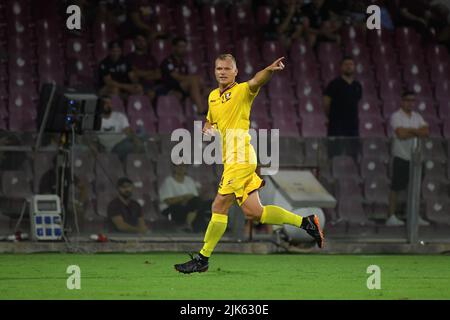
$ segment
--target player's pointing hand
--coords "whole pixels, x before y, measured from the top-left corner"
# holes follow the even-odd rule
[[[285,66],[284,65],[282,61],[286,58],[285,57],[281,57],[273,62],[267,69],[271,70],[272,71],[278,71],[283,70]]]

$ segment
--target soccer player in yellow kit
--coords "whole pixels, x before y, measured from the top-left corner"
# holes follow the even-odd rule
[[[208,99],[209,107],[206,122],[203,129],[203,134],[213,134],[218,131],[222,139],[224,171],[219,186],[218,192],[212,206],[212,216],[206,231],[204,239],[204,245],[199,254],[191,256],[191,260],[185,263],[175,265],[176,270],[183,273],[204,272],[208,270],[208,260],[227,227],[228,217],[228,211],[234,201],[238,203],[247,219],[259,221],[264,224],[289,224],[306,230],[315,240],[319,248],[323,247],[323,234],[320,228],[317,215],[302,217],[275,205],[269,205],[263,206],[260,201],[258,189],[264,185],[264,181],[256,174],[257,162],[256,154],[250,142],[249,128],[251,106],[261,87],[268,82],[274,73],[284,69],[283,58],[278,59],[270,65],[257,73],[251,80],[241,83],[235,82],[238,72],[235,59],[231,54],[222,54],[215,60],[215,76],[219,87],[211,92]]]

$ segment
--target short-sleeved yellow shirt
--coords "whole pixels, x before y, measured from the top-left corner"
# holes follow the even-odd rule
[[[234,82],[221,92],[219,88],[212,91],[209,96],[208,101],[209,108],[207,116],[207,120],[219,131],[222,139],[223,157],[224,164],[247,163],[256,163],[256,156],[250,142],[250,136],[248,131],[250,126],[250,115],[252,104],[259,91],[255,93],[251,92],[249,86],[248,82],[240,83]]]

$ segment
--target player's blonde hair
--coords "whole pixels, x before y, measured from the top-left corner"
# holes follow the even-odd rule
[[[235,58],[232,54],[227,53],[225,54],[221,54],[216,58],[216,62],[218,60],[222,60],[231,59],[235,67],[237,67],[236,59]]]

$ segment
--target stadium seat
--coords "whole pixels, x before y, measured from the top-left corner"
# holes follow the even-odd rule
[[[232,6],[231,5],[230,14],[230,20],[234,22],[231,25],[233,37],[235,41],[243,37],[248,36],[253,36],[255,31],[255,21],[251,6],[247,4],[237,4]]]
[[[444,225],[449,226],[450,224],[450,216],[449,212],[450,208],[450,201],[447,197],[439,199],[430,199],[426,201],[426,215],[428,219],[440,225]]]
[[[381,117],[381,112],[380,103],[377,98],[373,97],[368,97],[364,94],[363,93],[363,97],[360,102],[359,106],[359,116],[362,117]]]
[[[330,81],[334,79],[340,75],[340,63],[338,62],[328,61],[330,62],[321,62],[320,68],[320,72],[321,78],[325,86],[326,87]]]
[[[343,26],[341,29],[341,34],[343,42],[344,43],[358,43],[358,44],[367,42],[366,41],[366,29],[361,27],[352,25],[347,25],[349,26]]]
[[[158,128],[157,132],[161,134],[171,134],[174,130],[182,128],[184,128],[183,124],[180,120],[178,116],[164,116],[166,117],[159,118],[158,124]]]
[[[263,59],[266,64],[270,64],[277,59],[284,56],[286,57],[287,56],[281,43],[277,41],[264,41],[262,45],[261,54]]]
[[[424,199],[428,201],[429,200],[444,199],[448,198],[448,182],[447,182],[441,177],[436,178],[427,176],[429,177],[424,178],[422,185],[422,195]]]
[[[369,137],[385,137],[386,135],[384,127],[384,124],[382,119],[377,117],[366,117],[368,118],[363,118],[359,119],[359,130],[360,136],[364,138]]]
[[[319,43],[318,52],[318,59],[321,64],[325,63],[329,63],[331,62],[335,64],[339,65],[342,58],[343,57],[342,52],[338,44],[337,43],[329,42],[321,42]]]
[[[420,45],[420,41],[421,41],[419,34],[412,28],[406,27],[400,27],[395,30],[395,43],[397,47],[398,48],[402,48],[406,46],[411,44],[415,44]]]
[[[387,142],[385,138],[366,138],[362,140],[362,158],[370,158],[377,159],[386,163],[390,158],[390,153],[388,147]]]
[[[299,135],[299,130],[296,119],[290,118],[274,118],[273,121],[272,128],[275,129],[279,129],[280,136],[285,137],[298,137]]]
[[[5,196],[13,198],[27,198],[32,195],[31,182],[31,178],[29,174],[25,171],[12,171],[6,170],[1,173],[1,179],[2,191]]]
[[[363,157],[361,160],[360,164],[361,168],[361,175],[364,179],[383,178],[388,179],[387,164],[383,161],[378,158],[373,158]]]
[[[303,41],[302,41],[297,40],[292,43],[291,48],[289,54],[290,59],[296,64],[298,63],[305,62],[309,65],[313,64],[317,64],[317,61],[313,50],[310,45]]]
[[[167,96],[160,96],[157,101],[156,110],[158,117],[164,117],[168,116],[177,117],[181,120],[183,119],[183,107],[178,99],[174,96],[170,95],[165,95]],[[148,101],[148,106],[150,107],[149,103]]]
[[[424,171],[424,176],[427,177],[434,179],[438,179],[444,177],[446,177],[447,172],[447,168],[445,164],[441,162],[439,162],[433,159],[429,159],[424,162],[424,167],[423,165]]]
[[[440,62],[436,63],[432,63],[430,66],[430,77],[432,81],[434,84],[438,84],[442,82],[446,82],[450,81],[450,63],[445,63]]]
[[[364,182],[364,190],[365,200],[370,203],[383,204],[388,205],[389,201],[390,186],[388,180],[382,177],[372,177],[370,178],[366,178]]]
[[[305,99],[301,99],[299,102],[298,107],[298,111],[301,117],[310,115],[314,115],[321,116],[325,117],[325,115],[322,104],[322,101],[319,100],[319,98],[311,96],[311,97]]]
[[[422,50],[421,46],[414,43],[412,43],[401,47],[399,51],[399,57],[401,64],[405,65],[406,64],[423,64],[425,60],[424,58],[424,54]]]
[[[440,63],[448,65],[450,62],[450,57],[447,49],[445,46],[438,44],[433,44],[426,47],[426,55],[428,64],[431,66],[434,64]]]
[[[265,129],[269,130],[272,128],[271,121],[269,118],[262,118],[251,116],[250,123],[250,128],[257,130],[261,129]]]
[[[288,118],[292,119],[296,121],[298,120],[298,116],[296,111],[295,108],[295,104],[292,99],[288,99],[290,98],[282,95],[281,98],[274,98],[270,100],[270,108],[273,119],[283,118],[282,119]]]
[[[381,29],[377,30],[374,30],[370,32],[367,32],[368,40],[368,42],[372,49],[376,49],[375,48],[380,46],[381,45],[385,45],[389,46],[393,44],[393,37],[394,33],[393,32],[386,29]]]
[[[354,161],[352,157],[346,156],[336,156],[332,158],[332,173],[334,178],[339,180],[340,179],[352,178],[358,180],[360,179],[359,176],[358,170]]]
[[[358,180],[349,177],[349,178],[342,177],[337,180],[337,194],[338,202],[357,201],[361,201],[363,198],[362,191]]]
[[[423,153],[424,159],[432,160],[443,163],[447,161],[447,156],[444,148],[442,143],[442,139],[438,138],[432,138],[434,137],[426,139],[423,143]]]
[[[307,115],[303,114],[301,120],[301,137],[308,138],[327,137],[327,129],[324,117],[320,115]]]
[[[258,27],[258,28],[262,28],[267,27],[268,23],[269,24],[272,11],[272,8],[269,6],[264,6],[260,5],[257,9],[256,20]]]
[[[128,154],[126,159],[125,168],[127,176],[132,180],[137,178],[141,175],[145,176],[151,181],[156,181],[156,173],[155,168],[152,161],[144,154]]]
[[[352,225],[362,227],[367,227],[371,228],[374,226],[374,222],[369,220],[364,209],[363,204],[363,200],[353,200],[351,201],[344,201],[338,202],[338,210],[339,218],[343,221],[351,226]]]
[[[445,81],[437,83],[436,82],[435,90],[435,94],[436,100],[441,101],[449,101],[450,99],[450,79],[449,81]]]

